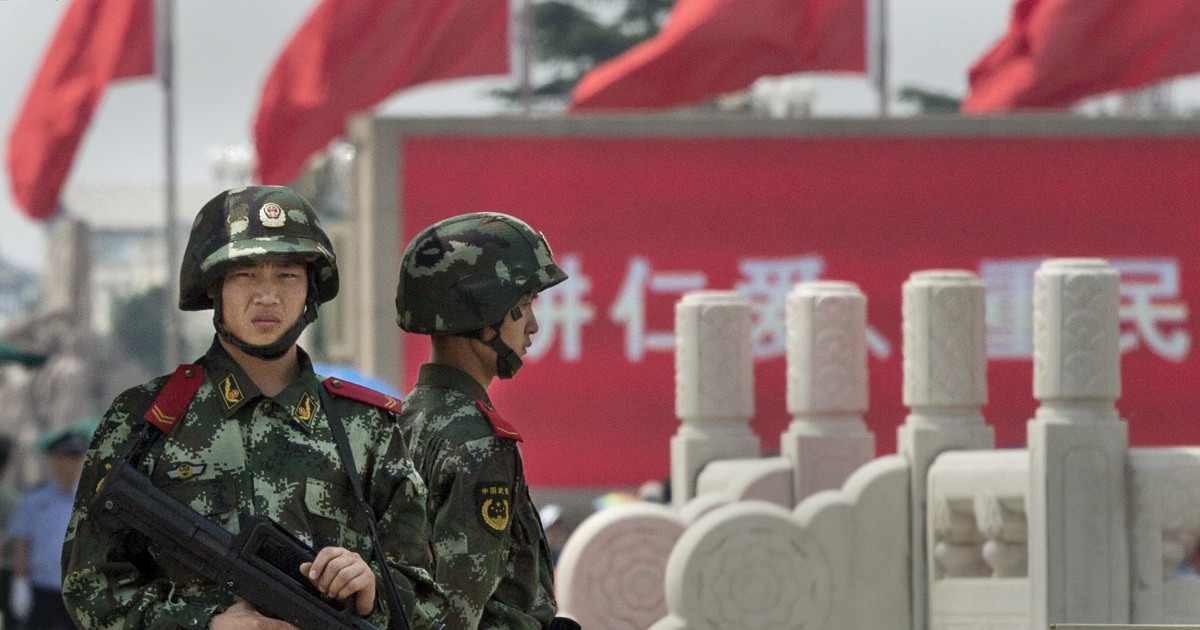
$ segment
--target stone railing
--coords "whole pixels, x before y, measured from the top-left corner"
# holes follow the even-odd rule
[[[1026,507],[1029,475],[1029,458],[1026,450],[1014,451],[975,451],[947,452],[939,457],[928,473],[927,540],[929,576],[930,628],[1025,628],[1030,616],[1030,589],[1028,576]]]
[[[1200,447],[1184,448],[1133,448],[1129,453],[1131,514],[1130,529],[1136,534],[1132,539],[1132,621],[1144,623],[1200,624],[1200,576],[1192,560],[1200,539]]]
[[[839,281],[799,284],[788,297],[788,401],[793,420],[781,440],[783,456],[759,459],[760,442],[748,425],[753,413],[753,364],[750,349],[751,309],[748,301],[732,292],[698,292],[687,295],[676,307],[676,411],[682,425],[671,443],[675,511],[649,506],[617,506],[586,520],[564,547],[557,570],[560,607],[577,618],[585,627],[646,628],[668,613],[662,581],[649,588],[645,580],[612,571],[614,558],[632,554],[627,549],[637,548],[638,576],[665,575],[669,554],[685,527],[726,504],[754,500],[768,502],[790,511],[800,499],[829,488],[837,488],[874,454],[874,438],[861,418],[867,404],[865,298],[855,285]]]
[[[788,406],[794,420],[781,439],[781,457],[757,459],[757,439],[748,428],[754,410],[748,344],[749,306],[734,293],[689,294],[677,307],[677,412],[682,426],[672,442],[672,481],[682,491],[674,507],[639,505],[612,509],[593,516],[569,539],[559,564],[558,587],[561,609],[588,627],[625,629],[935,630],[1034,629],[1069,623],[1195,623],[1200,621],[1200,577],[1177,575],[1176,568],[1200,540],[1200,449],[1128,449],[1127,429],[1114,408],[1120,389],[1117,271],[1098,258],[1047,260],[1035,275],[1033,393],[1039,408],[1028,426],[1028,449],[998,451],[980,410],[987,400],[982,283],[970,272],[947,270],[916,272],[904,286],[904,401],[911,411],[898,432],[898,454],[870,460],[874,439],[861,420],[866,401],[864,296],[850,283],[799,284],[788,299]]]

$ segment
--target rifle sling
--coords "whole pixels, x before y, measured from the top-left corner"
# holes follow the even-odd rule
[[[389,617],[389,625],[400,630],[410,630],[406,612],[399,598],[398,592],[377,534],[375,518],[373,512],[366,501],[345,429],[332,398],[324,386],[320,386],[318,390],[334,439],[344,471],[349,479],[354,493],[360,507],[364,513],[375,556],[381,573],[391,613]]]

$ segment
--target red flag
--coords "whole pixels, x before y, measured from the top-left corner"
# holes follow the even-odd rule
[[[594,69],[582,78],[573,94],[570,110],[630,108],[659,108],[694,103],[719,94],[744,89],[760,76],[815,70],[865,72],[865,0],[678,0],[660,34]]]
[[[1025,108],[1063,108],[1087,96],[1118,90],[1131,89],[1174,76],[1200,72],[1200,3],[1193,0],[1020,0],[1015,4],[1010,29],[1003,38],[970,69],[970,91],[962,107],[964,112],[997,112]]]
[[[506,0],[322,0],[281,53],[267,79],[255,121],[255,136],[260,181],[285,185],[297,176],[309,156],[343,133],[345,120],[350,114],[372,106],[404,87],[441,79],[508,72],[508,5]]]
[[[74,0],[66,10],[9,136],[7,162],[14,198],[22,209],[34,219],[45,219],[54,213],[61,189],[70,170],[77,148],[108,83],[116,79],[151,75],[154,71],[153,0]]]

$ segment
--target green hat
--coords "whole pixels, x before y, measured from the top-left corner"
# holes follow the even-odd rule
[[[48,430],[42,433],[35,442],[35,448],[48,454],[73,455],[81,455],[87,452],[91,439],[100,420],[100,416],[92,416],[67,425]]]
[[[207,291],[231,266],[263,257],[282,255],[300,255],[311,261],[317,303],[327,302],[337,295],[339,283],[335,257],[330,240],[321,227],[315,210],[304,198],[288,188],[279,186],[251,186],[222,192],[203,206],[194,222],[181,266],[179,307],[186,311],[210,310],[215,306]]]
[[[461,215],[442,220],[421,231],[408,245],[403,255],[396,296],[397,322],[404,331],[421,334],[464,334],[497,324],[527,295],[534,294],[565,281],[568,275],[553,261],[551,250],[544,236],[519,219],[502,213],[481,212]]]

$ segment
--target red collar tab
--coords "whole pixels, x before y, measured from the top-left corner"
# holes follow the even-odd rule
[[[144,419],[165,434],[170,434],[204,382],[204,371],[198,364],[182,364],[176,369],[144,415]]]
[[[399,413],[402,407],[401,400],[361,385],[334,377],[324,379],[323,384],[328,392],[335,395],[371,405],[393,413]]]
[[[477,400],[476,405],[493,426],[495,437],[510,439],[523,443],[523,438],[515,427],[502,418],[500,414],[492,407],[482,400]]]

